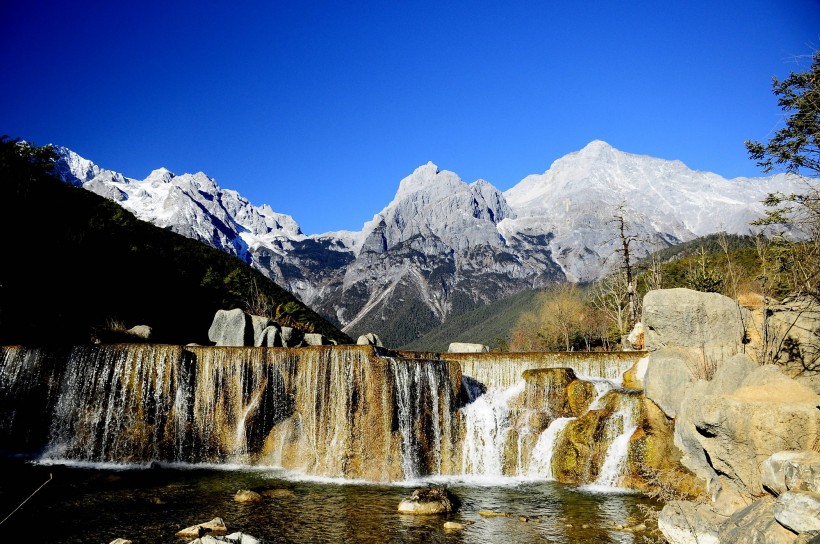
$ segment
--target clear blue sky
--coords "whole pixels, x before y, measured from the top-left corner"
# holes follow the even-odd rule
[[[0,132],[32,141],[65,145],[100,165],[140,179],[161,165],[177,173],[204,171],[225,188],[236,189],[256,204],[268,203],[276,210],[293,215],[306,233],[358,228],[391,200],[401,179],[429,160],[469,181],[483,177],[503,190],[596,138],[625,151],[681,160],[690,167],[732,177],[759,174],[742,145],[745,139],[767,139],[782,119],[771,91],[771,77],[798,68],[794,58],[820,48],[820,4],[817,0],[532,2],[432,1],[327,2],[274,0],[254,2],[114,2],[0,0]]]

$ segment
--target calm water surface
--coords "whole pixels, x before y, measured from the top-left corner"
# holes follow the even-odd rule
[[[32,464],[24,460],[0,460],[0,518],[4,517],[52,474],[54,479],[0,527],[0,535],[32,535],[34,541],[49,543],[107,543],[118,537],[131,539],[136,543],[185,543],[173,535],[179,529],[222,516],[231,531],[242,531],[272,543],[488,543],[511,544],[537,542],[564,543],[650,543],[649,537],[616,531],[613,525],[638,522],[642,517],[637,505],[654,503],[636,494],[601,493],[550,482],[505,481],[501,482],[449,481],[448,486],[463,501],[459,511],[447,517],[402,516],[395,511],[399,502],[413,487],[298,480],[279,470],[214,467],[111,468]],[[238,504],[232,500],[237,489],[287,489],[293,493],[258,504]],[[474,522],[461,532],[446,532],[442,524],[449,519],[463,523]],[[511,517],[482,518],[477,514],[481,509],[509,512]],[[526,516],[530,522],[519,522],[518,516]]]

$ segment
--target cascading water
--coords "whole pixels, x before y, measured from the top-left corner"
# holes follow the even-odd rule
[[[637,395],[625,393],[620,396],[620,408],[608,421],[608,434],[615,436],[607,451],[597,479],[595,480],[594,485],[604,487],[616,487],[620,485],[629,450],[629,443],[630,439],[637,429],[639,413],[639,405]]]
[[[364,346],[297,348],[223,348],[146,345],[112,345],[51,351],[12,347],[0,347],[0,433],[18,438],[20,411],[35,405],[43,420],[52,422],[40,445],[46,459],[125,463],[176,462],[180,463],[223,462],[270,465],[315,475],[385,481],[452,475],[552,477],[552,456],[563,432],[586,410],[598,409],[600,397],[615,387],[621,371],[640,355],[591,354],[588,360],[578,354],[566,354],[567,366],[581,375],[595,377],[580,379],[561,365],[562,354],[443,356],[439,358],[405,357]],[[610,446],[596,481],[603,485],[618,485],[631,428],[637,423],[632,396],[610,418]],[[40,440],[27,433],[23,440]]]
[[[509,401],[524,392],[525,383],[523,380],[508,389],[492,388],[462,409],[465,429],[462,450],[462,469],[464,474],[487,476],[501,476],[505,474],[504,465],[504,456],[509,436],[513,429]]]
[[[538,441],[532,452],[528,473],[529,477],[536,477],[551,480],[553,479],[552,460],[557,438],[570,422],[575,420],[575,417],[563,417],[555,419],[543,433],[539,436]]]

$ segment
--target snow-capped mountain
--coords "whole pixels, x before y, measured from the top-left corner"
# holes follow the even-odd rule
[[[589,281],[600,277],[617,264],[613,257],[617,242],[612,217],[620,213],[639,240],[633,247],[636,258],[666,246],[714,232],[749,233],[749,222],[765,212],[760,202],[770,191],[798,192],[804,189],[798,178],[783,175],[761,178],[727,180],[715,174],[690,170],[683,163],[621,152],[598,140],[554,162],[544,174],[529,176],[503,194],[484,179],[468,184],[452,172],[439,170],[433,162],[422,166],[401,181],[394,199],[359,230],[305,236],[291,216],[275,212],[268,205],[254,206],[235,191],[223,189],[203,173],[175,175],[165,169],[154,170],[145,180],[134,180],[102,168],[64,148],[54,147],[60,157],[56,170],[64,179],[120,203],[140,218],[242,257],[353,335],[366,331],[378,331],[389,345],[402,346],[451,315],[526,289],[560,281]]]

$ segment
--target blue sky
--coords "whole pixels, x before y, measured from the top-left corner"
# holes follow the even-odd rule
[[[44,2],[30,0],[0,3],[0,132],[41,144],[54,143],[67,146],[100,165],[140,179],[161,165],[177,173],[203,171],[225,188],[235,189],[254,202],[294,216],[306,233],[358,228],[391,200],[401,179],[429,160],[469,181],[483,177],[504,191],[529,174],[545,172],[554,160],[600,138],[624,151],[684,161],[689,167],[731,177],[760,174],[743,147],[744,139],[767,139],[780,125],[782,116],[771,93],[771,78],[801,68],[796,59],[820,47],[820,4],[817,0],[642,2],[485,2],[481,1],[391,2],[316,2],[312,0],[222,3],[210,2]]]

